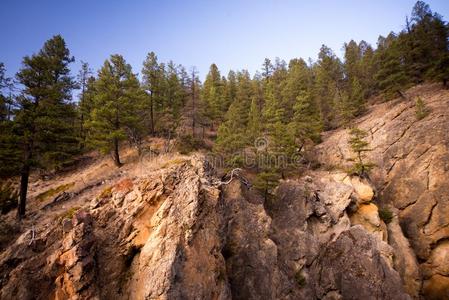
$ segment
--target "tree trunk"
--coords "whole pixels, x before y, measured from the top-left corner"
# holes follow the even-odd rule
[[[195,74],[193,70],[192,72],[192,137],[195,137],[195,119],[196,115],[195,98]]]
[[[151,134],[154,138],[155,135],[154,124],[154,117],[153,100],[153,92],[151,92],[150,97],[150,117],[151,121],[150,126]]]
[[[26,205],[27,193],[29,177],[30,169],[28,162],[25,162],[25,164],[22,169],[21,172],[20,191],[20,195],[18,209],[18,216],[20,220],[24,217],[26,209]]]
[[[114,138],[113,142],[114,144],[113,154],[113,158],[114,162],[117,167],[121,167],[122,165],[121,160],[120,162],[119,149],[119,142],[117,138]]]

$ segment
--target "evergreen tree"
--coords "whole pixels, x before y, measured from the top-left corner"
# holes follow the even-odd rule
[[[447,55],[449,50],[449,29],[440,15],[433,13],[428,5],[422,1],[417,1],[412,10],[411,21],[408,25],[405,37],[408,46],[405,53],[407,61],[407,70],[412,82],[418,83],[426,79],[438,79],[438,72],[433,72],[435,68],[440,62],[441,58]]]
[[[243,162],[242,163],[241,151],[252,142],[247,134],[248,123],[250,122],[249,117],[250,106],[254,95],[251,82],[248,71],[242,71],[237,74],[237,84],[236,97],[225,115],[225,121],[219,126],[217,138],[214,148],[215,151],[224,154],[225,158],[227,164],[235,166],[241,166]]]
[[[383,92],[388,99],[401,94],[401,91],[407,87],[409,83],[409,79],[407,76],[403,48],[405,44],[403,43],[404,35],[397,37],[394,33],[390,33],[387,38],[379,37],[378,44],[378,49],[376,53],[376,59],[379,65],[375,77],[379,90]]]
[[[225,97],[224,90],[224,86],[218,67],[214,64],[212,64],[204,82],[202,93],[202,99],[204,103],[205,113],[207,117],[211,119],[212,123],[217,123],[222,120],[222,117],[225,111],[223,111],[224,106],[223,103],[226,102]]]
[[[39,52],[31,57],[27,56],[23,59],[23,67],[17,74],[17,79],[23,86],[22,94],[17,101],[19,107],[15,119],[19,142],[23,156],[20,174],[21,178],[19,211],[18,215],[22,217],[25,213],[29,174],[32,167],[37,166],[49,168],[58,166],[69,159],[76,151],[77,142],[73,125],[76,117],[74,106],[70,103],[72,90],[76,85],[70,74],[69,66],[74,60],[66,46],[64,39],[58,35],[47,41]]]
[[[86,122],[89,118],[93,100],[92,99],[92,89],[93,81],[96,80],[92,76],[93,72],[89,67],[88,63],[81,61],[81,68],[79,72],[77,77],[79,86],[81,91],[79,95],[79,102],[78,106],[79,114],[79,130],[80,146],[81,150],[84,148],[86,139],[87,131],[85,127]]]
[[[369,147],[369,143],[364,139],[368,136],[367,132],[360,129],[355,127],[350,130],[350,135],[349,144],[356,157],[352,160],[356,160],[353,166],[349,172],[352,174],[356,174],[363,177],[367,177],[369,171],[375,166],[370,162],[366,161],[365,153],[372,150]]]
[[[318,110],[313,98],[310,92],[306,91],[302,91],[296,98],[296,102],[293,108],[294,116],[292,121],[292,125],[295,131],[295,134],[300,143],[301,147],[307,140],[311,140],[316,143],[320,142],[320,134],[322,129],[322,125]]]
[[[167,136],[172,136],[180,122],[181,110],[187,97],[186,88],[181,80],[179,72],[179,67],[170,61],[167,66],[164,76],[164,83],[162,91],[162,97],[163,99],[159,108],[160,112],[159,129],[167,134]]]
[[[89,129],[90,133],[89,137],[91,143],[105,153],[112,152],[114,163],[118,166],[122,166],[119,153],[119,147],[120,141],[124,140],[127,136],[126,132],[139,135],[142,129],[142,120],[139,114],[142,109],[143,96],[136,75],[132,73],[131,67],[124,59],[121,55],[111,55],[110,59],[105,61],[102,68],[98,71],[98,78],[95,83],[95,88],[94,105],[90,116]]]
[[[338,100],[338,93],[342,88],[343,74],[342,65],[339,59],[335,55],[331,49],[324,45],[323,45],[320,50],[318,57],[318,61],[314,69],[316,78],[315,81],[314,93],[316,98],[317,98],[324,129],[329,129],[333,128],[337,125],[335,119],[336,115],[336,106],[335,101]]]
[[[222,111],[226,112],[231,104],[235,100],[236,96],[237,88],[237,77],[235,72],[231,70],[228,74],[225,86],[225,90],[224,95],[225,93],[223,104]]]
[[[0,161],[2,162],[0,165],[0,178],[6,178],[17,175],[20,168],[21,160],[21,150],[17,147],[18,139],[15,130],[13,99],[10,94],[9,96],[5,95],[7,93],[11,94],[12,84],[12,79],[6,76],[6,70],[3,63],[0,62]]]
[[[262,77],[267,81],[271,76],[273,72],[273,66],[270,59],[267,58],[266,57],[262,66]]]
[[[161,102],[164,77],[164,65],[159,64],[157,58],[156,54],[153,52],[149,52],[143,64],[142,73],[143,80],[142,85],[143,89],[147,92],[148,96],[148,100],[149,122],[150,131],[153,136],[155,135],[155,116],[156,110],[160,105],[157,104]]]
[[[374,59],[374,51],[371,45],[366,42],[362,40],[359,44],[359,50],[361,54],[362,58],[361,57],[360,64],[359,75],[357,79],[360,83],[362,87],[363,93],[363,98],[367,98],[375,94],[376,88],[374,79],[374,75],[376,72],[376,65]]]
[[[261,135],[262,125],[261,118],[261,114],[259,109],[258,100],[256,97],[253,97],[251,103],[248,119],[247,134],[248,137],[250,141],[255,141]]]
[[[286,117],[284,121],[286,122],[290,121],[293,117],[294,112],[293,108],[297,101],[297,97],[301,95],[305,92],[309,92],[312,90],[313,84],[312,72],[311,71],[304,60],[300,59],[292,59],[289,64],[288,73],[284,84],[282,84],[283,89],[282,92],[282,105],[285,109]]]

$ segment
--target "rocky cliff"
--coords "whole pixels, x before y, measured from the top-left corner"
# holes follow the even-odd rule
[[[396,211],[397,217],[388,225],[389,241],[395,252],[395,267],[399,272],[409,293],[417,298],[421,294],[428,299],[449,299],[449,243],[449,179],[448,175],[449,165],[449,118],[448,113],[449,91],[440,89],[437,85],[424,85],[409,89],[405,98],[372,106],[367,114],[356,122],[357,126],[369,132],[371,151],[366,154],[375,165],[371,178],[377,189],[377,203]],[[350,164],[351,153],[347,143],[348,135],[347,129],[328,133],[323,144],[317,146],[321,163],[333,167],[343,167]],[[414,103],[418,96],[422,98],[431,113],[421,120],[416,117]],[[401,233],[401,228],[405,236],[405,239]]]
[[[376,165],[370,179],[347,176],[343,170],[351,156],[347,142],[347,129],[327,133],[317,151],[322,168],[308,171],[299,178],[281,181],[273,200],[265,201],[240,175],[218,179],[214,169],[202,155],[165,159],[149,172],[138,174],[124,170],[110,176],[111,180],[99,182],[90,192],[67,193],[64,201],[31,205],[32,210],[17,235],[0,255],[0,299],[372,299],[448,299],[449,292],[448,247],[449,224],[447,191],[449,182],[445,176],[447,167],[447,141],[449,92],[427,85],[410,90],[407,95],[411,99],[417,95],[422,97],[432,112],[422,120],[416,120],[412,101],[403,99],[371,106],[366,115],[357,121],[357,126],[369,131],[372,150],[368,156]],[[60,207],[73,207],[76,201],[77,207],[57,218],[45,217]],[[393,217],[387,224],[381,219],[379,211],[386,208],[394,212]]]

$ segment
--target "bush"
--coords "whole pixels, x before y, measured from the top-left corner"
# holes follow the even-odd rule
[[[100,194],[99,194],[97,198],[98,200],[110,198],[112,197],[112,189],[113,187],[111,186],[107,186],[109,187],[104,188]]]
[[[201,139],[194,137],[191,135],[183,135],[178,138],[177,144],[176,146],[178,151],[182,154],[188,154],[193,151],[195,151],[203,147],[204,145],[203,141]]]
[[[74,186],[76,184],[73,182],[70,183],[61,185],[55,188],[52,188],[44,192],[39,194],[36,198],[39,201],[43,201],[47,200],[47,199],[67,190]]]
[[[391,222],[393,218],[393,213],[387,208],[383,208],[379,210],[379,217],[387,224]]]
[[[424,118],[428,115],[430,111],[429,110],[426,106],[424,102],[421,98],[422,97],[418,97],[415,104],[415,113],[418,120],[420,120]]]
[[[13,185],[12,182],[5,182],[0,184],[0,209],[2,214],[5,214],[17,207],[19,194],[17,190]]]
[[[260,191],[263,195],[265,200],[269,200],[269,198],[273,196],[274,189],[276,188],[278,184],[280,179],[280,175],[273,171],[268,170],[258,173],[255,179],[253,184],[256,189]]]
[[[304,287],[306,284],[306,279],[301,273],[301,271],[298,271],[295,275],[295,279],[297,283],[300,288]]]

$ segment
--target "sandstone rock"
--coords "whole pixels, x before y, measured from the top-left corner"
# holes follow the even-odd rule
[[[411,247],[409,242],[405,236],[404,236],[399,224],[398,217],[395,215],[388,225],[388,241],[394,250],[394,267],[399,273],[402,279],[405,290],[415,299],[419,299],[419,296],[421,288],[421,276],[418,262],[416,256]]]
[[[335,179],[329,172],[315,171],[303,179],[282,181],[276,192],[276,199],[266,201],[237,178],[219,189],[209,167],[198,156],[190,161],[186,161],[126,184],[126,196],[123,189],[113,190],[110,199],[118,199],[79,210],[72,219],[72,228],[63,234],[60,223],[48,228],[47,249],[37,255],[25,247],[26,237],[17,247],[25,250],[13,252],[13,247],[0,257],[2,264],[9,267],[0,274],[11,274],[5,282],[1,282],[1,298],[10,299],[13,295],[25,299],[121,299],[125,295],[131,299],[299,299],[346,299],[362,293],[357,289],[349,292],[346,285],[340,286],[332,279],[319,274],[330,273],[346,282],[359,280],[358,287],[380,297],[389,293],[398,299],[404,296],[400,286],[391,292],[390,286],[398,283],[396,274],[389,264],[393,254],[390,247],[361,228],[352,227],[347,213],[355,188]],[[329,261],[331,253],[344,253],[341,260]],[[343,263],[344,258],[356,266],[352,274]],[[389,282],[380,282],[381,272]],[[368,278],[374,278],[373,283],[368,284]],[[357,242],[349,240],[355,235]],[[361,279],[352,276],[363,274]]]
[[[368,233],[360,226],[354,226],[342,233],[337,240],[324,247],[321,251],[316,261],[314,261],[311,267],[311,276],[317,298],[324,298],[330,291],[338,291],[343,299],[411,299],[401,288],[401,280],[397,272],[391,268],[381,252],[386,250],[379,248],[382,247],[388,248],[389,246]]]
[[[423,285],[423,291],[426,296],[426,299],[437,300],[448,300],[449,298],[449,279],[447,276],[443,276],[438,274],[434,275],[428,279],[424,280]]]
[[[372,233],[376,235],[379,239],[383,240],[387,240],[387,236],[386,227],[380,219],[378,212],[378,207],[372,203],[367,204],[362,204],[359,206],[357,211],[350,216],[351,223],[355,225],[362,225],[367,231]]]
[[[355,122],[358,127],[365,130],[369,133],[368,139],[372,151],[366,152],[367,159],[376,165],[370,175],[372,181],[379,191],[379,199],[382,205],[391,205],[398,209],[399,223],[412,248],[420,263],[420,272],[426,272],[429,268],[437,268],[435,264],[427,262],[433,255],[433,247],[442,240],[449,238],[449,207],[447,171],[449,170],[449,119],[446,112],[449,105],[449,91],[441,89],[438,85],[424,85],[413,88],[407,92],[410,98],[418,96],[424,99],[431,112],[428,118],[417,120],[415,115],[414,106],[409,101],[392,101],[372,106],[369,113]],[[321,164],[345,167],[349,167],[351,163],[348,159],[353,155],[348,144],[348,131],[339,129],[324,135],[324,141],[316,148]],[[423,290],[424,298],[435,285],[427,284],[427,288]],[[404,278],[404,282],[410,282],[410,278]],[[403,277],[408,273],[402,271]]]
[[[362,178],[355,176],[350,177],[350,182],[356,193],[361,204],[362,203],[367,203],[373,200],[374,196],[374,191],[372,187],[367,181],[366,179],[360,179]]]
[[[64,233],[66,233],[70,231],[73,227],[72,220],[68,218],[64,218],[66,219],[63,219],[62,224],[62,229]]]

